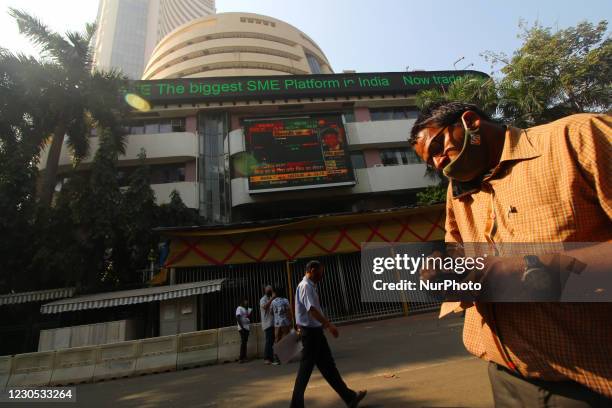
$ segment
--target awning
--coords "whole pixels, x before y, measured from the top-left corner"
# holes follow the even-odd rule
[[[166,300],[220,291],[224,279],[218,279],[216,280],[204,281],[182,284],[112,292],[101,293],[81,296],[70,299],[61,300],[46,304],[41,307],[41,313],[48,314],[91,309],[95,309],[152,302],[162,300]]]
[[[60,288],[37,291],[33,291],[7,294],[0,295],[0,305],[18,304],[34,302],[38,302],[73,297],[75,289],[73,286],[69,288]]]
[[[160,231],[163,235],[170,239],[170,253],[165,263],[165,268],[179,268],[284,261],[357,252],[361,251],[361,244],[372,242],[422,242],[444,240],[445,211],[444,204],[421,207],[374,211],[360,213],[322,216],[313,217],[292,222],[283,222],[279,224],[240,226],[231,226],[227,228],[183,227]]]

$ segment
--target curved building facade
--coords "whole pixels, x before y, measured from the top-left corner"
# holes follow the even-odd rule
[[[215,14],[215,0],[161,0],[160,4],[159,17],[158,40],[160,40],[176,28],[184,24],[202,16]]]
[[[146,66],[142,79],[147,80],[180,78],[234,76],[327,74],[333,71],[326,56],[317,44],[304,33],[291,25],[271,17],[249,13],[222,13],[193,20],[177,28],[164,37],[154,49]]]

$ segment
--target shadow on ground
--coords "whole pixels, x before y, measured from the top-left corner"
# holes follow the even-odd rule
[[[355,389],[367,388],[370,392],[361,407],[390,407],[493,406],[486,371],[486,364],[468,355],[461,342],[462,319],[458,316],[439,321],[434,313],[414,316],[362,323],[340,327],[341,335],[339,339],[329,341],[339,368],[348,385]],[[104,407],[120,408],[125,407],[151,408],[156,407],[226,407],[230,408],[269,407],[288,407],[298,363],[278,367],[266,366],[259,359],[242,365],[233,363],[168,373],[77,386],[77,405],[89,408]],[[306,393],[306,405],[312,407],[343,407],[342,402],[315,369]],[[61,405],[48,405],[57,408]]]

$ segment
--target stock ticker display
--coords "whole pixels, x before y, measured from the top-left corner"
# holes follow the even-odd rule
[[[303,189],[330,186],[355,185],[355,181],[347,146],[347,142],[341,116],[318,116],[254,120],[245,122],[245,136],[247,153],[250,157],[248,168],[249,193]]]

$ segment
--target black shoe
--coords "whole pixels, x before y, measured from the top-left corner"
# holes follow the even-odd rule
[[[348,405],[349,408],[356,408],[358,407],[360,402],[364,399],[367,394],[367,390],[363,390],[357,392],[355,397],[351,403],[349,404]]]

